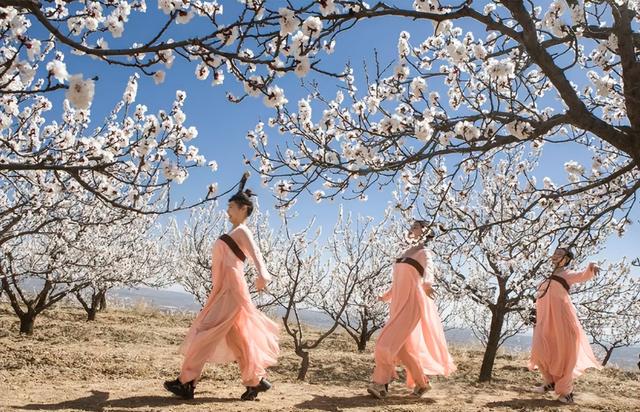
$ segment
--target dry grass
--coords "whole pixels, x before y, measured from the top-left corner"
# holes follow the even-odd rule
[[[306,382],[296,382],[298,359],[294,354],[287,336],[282,334],[283,354],[277,367],[272,368],[270,377],[275,387],[256,402],[242,403],[236,399],[242,391],[235,364],[206,369],[195,400],[186,402],[170,397],[162,388],[162,381],[176,376],[181,358],[175,353],[192,317],[187,315],[166,315],[143,306],[99,314],[97,322],[84,322],[84,313],[76,309],[64,308],[53,310],[39,317],[32,337],[17,336],[17,321],[5,306],[0,306],[0,382],[4,383],[0,396],[0,410],[131,411],[232,411],[301,410],[324,411],[416,411],[426,409],[437,411],[531,410],[596,411],[625,411],[640,410],[640,374],[613,369],[587,372],[576,384],[577,405],[563,406],[549,396],[535,396],[526,389],[538,382],[537,375],[526,370],[524,358],[504,354],[497,359],[493,383],[476,383],[482,352],[466,348],[452,349],[459,370],[448,379],[433,378],[434,389],[422,399],[409,398],[407,389],[399,382],[392,384],[392,395],[383,401],[371,399],[363,389],[369,378],[373,364],[370,352],[359,354],[348,338],[338,333],[331,337],[311,355],[311,368]]]

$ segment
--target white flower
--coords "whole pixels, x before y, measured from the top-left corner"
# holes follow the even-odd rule
[[[196,78],[199,80],[204,80],[208,77],[209,73],[209,69],[206,63],[202,62],[201,63],[197,65],[195,72]]]
[[[301,123],[310,122],[312,117],[312,109],[308,100],[304,99],[300,99],[298,103],[298,115]]]
[[[326,16],[332,14],[336,12],[336,8],[334,0],[319,0],[320,6],[320,11],[323,16]]]
[[[223,84],[224,80],[224,75],[223,71],[219,69],[214,72],[212,78],[212,85],[219,85]]]
[[[575,176],[581,175],[584,173],[584,169],[582,165],[575,161],[569,161],[564,164],[564,168],[567,173],[571,175],[577,175]]]
[[[165,73],[163,70],[159,70],[154,73],[153,78],[156,85],[163,83],[165,79]]]
[[[265,105],[272,108],[277,108],[281,107],[289,101],[285,98],[283,89],[277,86],[272,86],[268,88],[267,93],[263,100]]]
[[[239,33],[238,27],[236,26],[226,28],[221,28],[219,32],[216,37],[221,41],[223,46],[227,46],[233,44],[237,40]]]
[[[322,22],[318,17],[314,16],[310,16],[303,22],[302,27],[302,32],[306,35],[310,37],[317,37],[320,33],[323,27]]]
[[[463,137],[465,141],[470,141],[475,140],[479,138],[481,134],[480,130],[472,123],[467,121],[462,121],[455,124],[454,130],[457,135]]]
[[[158,8],[162,10],[165,14],[169,14],[175,10],[176,8],[176,4],[171,0],[158,0]]]
[[[295,72],[296,76],[301,77],[305,77],[308,73],[310,69],[310,62],[308,57],[306,56],[302,56],[298,58],[297,63],[295,68]]]
[[[218,170],[218,165],[216,161],[214,160],[208,163],[209,168],[214,172]]]
[[[438,92],[432,92],[430,93],[429,94],[429,101],[430,105],[437,105],[440,97]]]
[[[419,99],[424,91],[426,90],[426,82],[423,78],[419,77],[415,77],[411,82],[410,87],[410,92],[412,96],[412,99]]]
[[[446,46],[445,50],[447,51],[447,56],[453,63],[457,65],[461,65],[466,62],[468,58],[467,53],[467,49],[465,45],[458,40],[454,39]]]
[[[27,51],[27,55],[29,60],[32,61],[41,53],[41,41],[36,39],[33,39],[26,43]]]
[[[533,131],[533,127],[528,122],[524,121],[520,121],[516,120],[516,121],[510,123],[506,125],[507,131],[520,140],[526,140]]]
[[[186,129],[184,139],[188,141],[189,140],[191,140],[197,137],[198,135],[198,131],[196,127],[194,126],[190,126],[190,127]]]
[[[48,63],[46,67],[49,73],[53,75],[60,83],[64,83],[69,77],[65,63],[61,61],[56,59]]]
[[[330,43],[325,40],[323,41],[323,45],[322,47],[324,51],[328,54],[332,54],[335,50],[335,44],[336,44],[335,40],[332,40]]]
[[[122,21],[114,14],[112,14],[107,17],[106,24],[105,24],[111,33],[114,38],[118,38],[121,37],[124,30],[124,25]]]
[[[68,20],[67,21],[67,26],[70,31],[75,35],[79,35],[82,31],[85,25],[85,18],[73,17]]]
[[[127,85],[123,96],[123,100],[128,104],[132,104],[135,100],[137,95],[137,80],[138,76],[137,74],[135,75],[130,77],[129,81]]]
[[[143,120],[146,113],[148,109],[146,105],[137,104],[136,109],[134,116],[139,120]]]
[[[171,49],[165,49],[167,50],[162,50],[158,52],[158,55],[160,59],[160,61],[164,62],[165,67],[169,69],[171,68],[173,63],[175,59],[175,57],[173,54],[173,50]]]
[[[408,41],[410,37],[409,33],[405,31],[402,31],[399,37],[398,44],[397,49],[398,47],[398,51],[399,59],[405,59],[409,56],[411,51],[410,46]]]
[[[616,81],[608,75],[601,77],[599,77],[597,73],[593,71],[589,71],[587,75],[592,82],[595,86],[597,95],[603,97],[609,97],[611,93],[615,90]]]
[[[485,67],[485,71],[489,78],[496,81],[501,82],[505,82],[514,77],[515,65],[513,62],[507,59],[501,60],[499,61],[495,59],[489,59]]]
[[[1,112],[0,113],[0,131],[1,131],[9,127],[12,123],[11,118],[8,116]]]
[[[285,8],[280,8],[279,11],[280,17],[279,21],[280,25],[280,36],[286,36],[296,31],[299,25],[299,20],[295,16],[295,11]]]
[[[194,15],[193,12],[188,12],[183,10],[179,10],[176,17],[176,23],[179,24],[187,24],[192,19]]]
[[[486,49],[482,43],[477,43],[479,44],[474,44],[472,49],[475,57],[480,60],[484,60],[487,56],[488,54]]]
[[[287,193],[291,191],[292,187],[292,183],[287,180],[279,180],[274,187],[275,192],[278,197],[282,197],[286,195]]]
[[[77,74],[70,77],[69,88],[66,93],[67,98],[76,108],[85,110],[91,106],[95,91],[95,85],[94,81],[90,79],[84,80],[82,74]]]
[[[432,138],[434,130],[429,122],[425,119],[415,122],[415,129],[414,133],[417,138],[422,141],[427,142]]]
[[[397,65],[394,69],[394,76],[397,80],[402,81],[406,80],[408,77],[410,73],[410,69],[404,64],[400,64],[402,65]]]
[[[186,115],[182,110],[178,109],[176,109],[173,115],[174,121],[175,119],[176,124],[181,125],[183,124],[186,119]]]

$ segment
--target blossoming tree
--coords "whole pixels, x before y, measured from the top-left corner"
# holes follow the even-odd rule
[[[314,305],[320,309],[340,325],[355,342],[359,351],[364,351],[373,334],[384,326],[388,312],[387,305],[379,301],[378,297],[387,290],[390,284],[390,274],[394,258],[400,254],[401,243],[396,237],[392,225],[384,220],[376,223],[369,217],[361,217],[353,218],[351,214],[346,214],[341,208],[332,233],[324,246],[326,255],[330,262],[331,268],[328,281],[329,287],[322,289],[315,299]],[[344,294],[350,290],[353,284],[353,290],[345,308],[344,303]]]
[[[522,332],[528,327],[530,311],[533,305],[535,288],[552,272],[549,252],[559,245],[571,245],[577,258],[574,263],[578,264],[600,250],[608,235],[616,231],[620,224],[611,215],[586,225],[591,213],[596,213],[589,204],[570,202],[561,199],[531,208],[523,214],[535,193],[526,189],[537,182],[529,175],[537,164],[521,151],[497,155],[494,161],[488,160],[479,163],[482,179],[477,185],[478,190],[449,191],[447,179],[434,184],[439,178],[435,175],[422,183],[423,203],[415,208],[441,227],[439,237],[433,242],[435,254],[441,259],[444,284],[451,293],[476,305],[467,314],[468,325],[485,346],[485,351],[479,377],[481,381],[490,380],[497,349],[510,337]],[[412,202],[410,195],[404,201]],[[490,222],[502,222],[496,226]]]
[[[594,345],[603,352],[602,365],[606,365],[616,349],[637,345],[640,341],[640,279],[631,275],[629,262],[625,260],[609,265],[592,281],[583,285],[575,291],[574,298],[583,327]]]
[[[406,174],[418,182],[438,167],[438,158],[449,157],[449,175],[477,174],[479,170],[463,165],[466,160],[480,160],[495,155],[497,148],[538,147],[544,144],[576,149],[577,155],[594,159],[589,167],[579,158],[564,164],[571,178],[565,183],[535,186],[523,213],[540,201],[575,197],[582,193],[601,194],[590,201],[624,211],[633,206],[640,183],[639,96],[636,86],[640,72],[636,55],[638,2],[524,1],[513,0],[478,2],[416,0],[410,9],[405,2],[378,2],[370,6],[361,1],[325,1],[301,3],[280,10],[280,33],[290,33],[281,43],[295,46],[301,37],[320,51],[320,42],[335,41],[338,49],[343,32],[354,31],[365,20],[405,19],[408,27],[414,21],[433,23],[433,31],[426,35],[412,35],[409,28],[399,34],[395,59],[387,66],[368,60],[375,67],[360,74],[350,67],[340,75],[344,83],[333,98],[311,84],[311,92],[293,107],[284,104],[268,123],[287,135],[286,144],[268,144],[266,125],[260,124],[247,135],[259,158],[254,166],[279,191],[287,191],[284,203],[292,203],[300,194],[313,190],[321,199],[341,196],[366,198],[368,191],[391,183]],[[317,31],[305,31],[312,19],[320,24]],[[321,57],[315,56],[308,65],[318,67]]]

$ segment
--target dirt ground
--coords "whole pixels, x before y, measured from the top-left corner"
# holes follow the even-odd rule
[[[244,389],[240,384],[236,364],[206,368],[193,401],[183,401],[169,395],[162,387],[162,382],[177,376],[180,360],[177,350],[191,319],[185,315],[167,315],[142,307],[129,310],[113,310],[99,314],[96,322],[84,322],[84,312],[71,308],[58,308],[40,316],[36,321],[34,336],[19,337],[17,320],[5,305],[0,307],[0,411],[11,411],[299,411],[514,411],[544,410],[550,411],[640,411],[640,373],[609,368],[599,371],[589,371],[576,382],[576,405],[567,406],[555,401],[552,395],[538,395],[528,392],[528,388],[538,383],[538,375],[525,369],[526,359],[504,354],[496,360],[493,382],[480,384],[476,380],[481,360],[481,351],[462,348],[451,349],[459,370],[449,378],[433,378],[433,390],[420,399],[410,397],[408,389],[400,382],[392,383],[390,396],[383,400],[374,400],[364,391],[373,366],[371,351],[356,353],[354,344],[344,335],[337,333],[311,354],[311,366],[305,383],[296,381],[298,360],[285,333],[280,336],[283,352],[279,365],[269,372],[274,388],[252,403],[237,400]]]

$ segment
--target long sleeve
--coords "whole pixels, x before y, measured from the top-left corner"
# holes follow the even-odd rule
[[[221,253],[219,249],[220,247],[219,242],[215,242],[212,251],[211,277],[212,287],[211,293],[209,294],[209,298],[216,295],[220,290],[222,286],[220,281],[215,277],[219,277],[222,269],[220,262],[221,262]]]
[[[572,285],[578,283],[585,282],[592,279],[595,275],[594,269],[595,265],[594,263],[590,263],[585,271],[574,271],[568,270],[564,272],[562,276],[566,280],[569,285]]]
[[[415,259],[423,266],[424,270],[422,274],[422,278],[423,284],[428,286],[432,286],[434,279],[434,268],[432,256],[431,251],[425,248],[421,248],[416,254]]]
[[[252,262],[257,272],[259,278],[266,282],[271,281],[271,276],[268,271],[265,264],[260,250],[256,243],[250,230],[246,226],[242,225],[237,228],[236,232],[238,237],[239,245]]]

